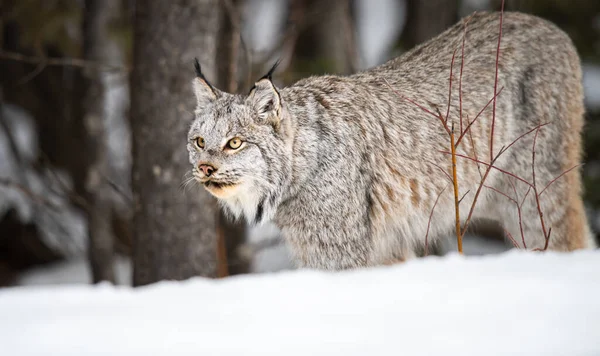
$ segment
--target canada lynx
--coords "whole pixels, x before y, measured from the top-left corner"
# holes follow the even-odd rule
[[[437,37],[380,66],[349,76],[313,76],[284,89],[275,87],[270,73],[258,81],[248,95],[234,95],[217,90],[204,78],[196,61],[194,88],[197,99],[196,118],[190,128],[187,147],[195,178],[233,215],[257,224],[272,219],[280,228],[300,266],[333,270],[388,263],[413,257],[425,248],[425,238],[431,244],[450,234],[454,225],[454,193],[449,183],[450,159],[442,150],[449,151],[449,136],[439,121],[419,108],[415,102],[432,111],[445,112],[448,104],[450,65],[454,50],[458,50],[453,70],[453,83],[449,119],[457,130],[460,124],[458,79],[465,19]],[[540,188],[580,162],[584,110],[580,61],[570,38],[553,24],[536,17],[519,13],[505,13],[498,69],[498,91],[494,137],[494,154],[523,134],[542,123],[550,123],[540,129],[536,137],[535,180]],[[465,126],[493,98],[500,13],[475,13],[467,23],[462,78],[462,114]],[[474,211],[474,218],[494,219],[522,245],[516,205],[499,191],[523,201],[522,213],[523,235],[528,249],[543,248],[545,241],[535,200],[525,183],[495,169],[489,174]],[[594,247],[593,237],[588,225],[581,196],[581,176],[577,168],[554,182],[539,198],[546,226],[551,228],[550,249],[563,251]],[[490,133],[493,105],[489,105],[456,150],[458,154],[490,162]],[[518,141],[496,161],[495,166],[532,183],[532,153],[534,132]],[[457,171],[461,200],[460,212],[463,219],[467,216],[486,166],[459,157]]]

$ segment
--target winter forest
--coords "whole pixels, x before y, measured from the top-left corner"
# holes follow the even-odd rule
[[[186,140],[196,103],[192,87],[195,57],[212,85],[229,93],[246,93],[279,61],[273,80],[280,89],[309,76],[327,74],[350,75],[381,64],[434,37],[476,11],[517,11],[539,16],[557,25],[571,38],[581,59],[585,102],[583,165],[571,168],[582,171],[585,210],[597,244],[600,231],[600,0],[43,0],[0,0],[0,345],[4,355],[77,355],[82,354],[139,355],[350,355],[406,353],[412,355],[596,355],[600,354],[600,254],[596,249],[563,253],[519,249],[520,236],[511,236],[494,224],[462,231],[443,244],[430,247],[424,257],[397,264],[334,273],[297,268],[284,238],[274,222],[256,226],[230,219],[206,190],[191,175]]]

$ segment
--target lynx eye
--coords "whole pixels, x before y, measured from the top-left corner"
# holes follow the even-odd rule
[[[242,140],[240,138],[236,137],[231,139],[230,139],[227,144],[227,148],[229,148],[235,150],[239,148],[242,144]]]
[[[203,138],[202,137],[198,137],[195,139],[195,143],[197,147],[202,149],[203,148],[205,147],[205,142]]]

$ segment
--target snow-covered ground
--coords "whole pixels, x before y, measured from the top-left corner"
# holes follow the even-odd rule
[[[291,355],[575,355],[600,355],[600,251],[587,251],[565,254],[512,251],[500,255],[466,258],[453,254],[442,258],[430,257],[395,266],[334,273],[300,270],[235,277],[221,280],[194,279],[183,282],[165,282],[137,289],[107,286],[22,287],[0,290],[0,343],[3,355]]]

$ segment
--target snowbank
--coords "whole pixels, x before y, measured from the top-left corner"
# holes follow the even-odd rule
[[[216,280],[195,279],[184,282],[165,282],[135,290],[128,287],[96,286],[24,287],[0,290],[0,344],[4,355],[321,355],[596,355],[600,354],[600,251],[588,251],[569,254],[511,252],[496,256],[462,258],[456,255],[439,258],[432,257],[396,266],[339,273],[329,273],[301,270]]]

